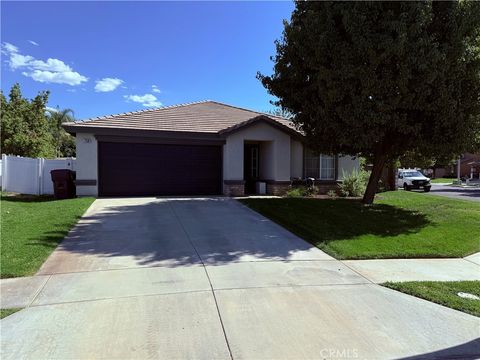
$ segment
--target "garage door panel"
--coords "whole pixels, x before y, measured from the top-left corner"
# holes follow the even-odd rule
[[[180,145],[117,143],[99,142],[99,191],[101,196],[177,195],[209,195],[220,194],[221,190],[222,162],[220,146],[206,145]]]

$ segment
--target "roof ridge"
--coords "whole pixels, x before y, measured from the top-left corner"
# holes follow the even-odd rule
[[[96,120],[100,120],[112,118],[118,116],[137,114],[152,111],[156,111],[161,110],[181,107],[191,105],[199,104],[209,102],[213,102],[215,101],[207,100],[202,100],[198,101],[186,103],[183,103],[165,106],[154,108],[145,109],[122,113],[112,114],[101,116],[90,118],[83,120],[76,121],[75,123],[81,123]]]
[[[287,118],[280,116],[267,113],[253,110],[232,105],[212,100],[207,100],[204,102],[211,102],[222,105],[237,109],[238,109],[254,113],[261,115],[264,115],[268,117],[278,118],[292,122],[291,121],[291,120]]]

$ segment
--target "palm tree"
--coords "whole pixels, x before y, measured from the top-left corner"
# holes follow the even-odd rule
[[[282,117],[286,119],[291,119],[294,117],[292,113],[285,109],[279,107],[275,107],[277,108],[267,110],[265,113],[276,116]]]
[[[49,121],[50,125],[51,132],[54,139],[56,155],[58,157],[67,156],[71,156],[72,152],[70,148],[75,147],[73,139],[70,135],[66,133],[62,126],[63,123],[68,122],[74,122],[74,111],[68,108],[64,109],[57,108],[55,109],[51,108],[47,109],[47,117]],[[66,151],[69,154],[65,154]],[[65,147],[67,149],[65,152]]]

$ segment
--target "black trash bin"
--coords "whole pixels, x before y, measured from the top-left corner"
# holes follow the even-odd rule
[[[54,195],[55,199],[65,199],[72,198],[76,197],[75,177],[76,173],[73,171],[68,169],[57,169],[55,170],[51,170],[51,177],[53,182],[54,188]]]

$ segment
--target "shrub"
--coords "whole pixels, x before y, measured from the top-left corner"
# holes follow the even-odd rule
[[[378,183],[377,189],[377,193],[385,192],[388,191],[387,186],[385,183],[386,182],[382,179],[380,179]]]
[[[286,196],[289,197],[302,197],[306,195],[306,188],[304,187],[295,187],[290,189],[286,192]]]
[[[297,186],[299,187],[294,187],[288,190],[286,194],[287,197],[304,197],[313,196],[319,193],[319,191],[318,187],[314,186]]]
[[[327,196],[331,198],[336,198],[338,195],[336,191],[334,190],[330,190],[327,192]]]
[[[319,188],[313,185],[314,186],[310,186],[306,187],[305,192],[305,196],[313,196],[318,194],[319,192]]]
[[[365,192],[368,179],[368,173],[363,170],[358,171],[354,170],[349,174],[343,173],[343,181],[339,185],[340,190],[340,194],[345,197],[349,196],[352,197],[358,197],[363,196],[364,192]]]

